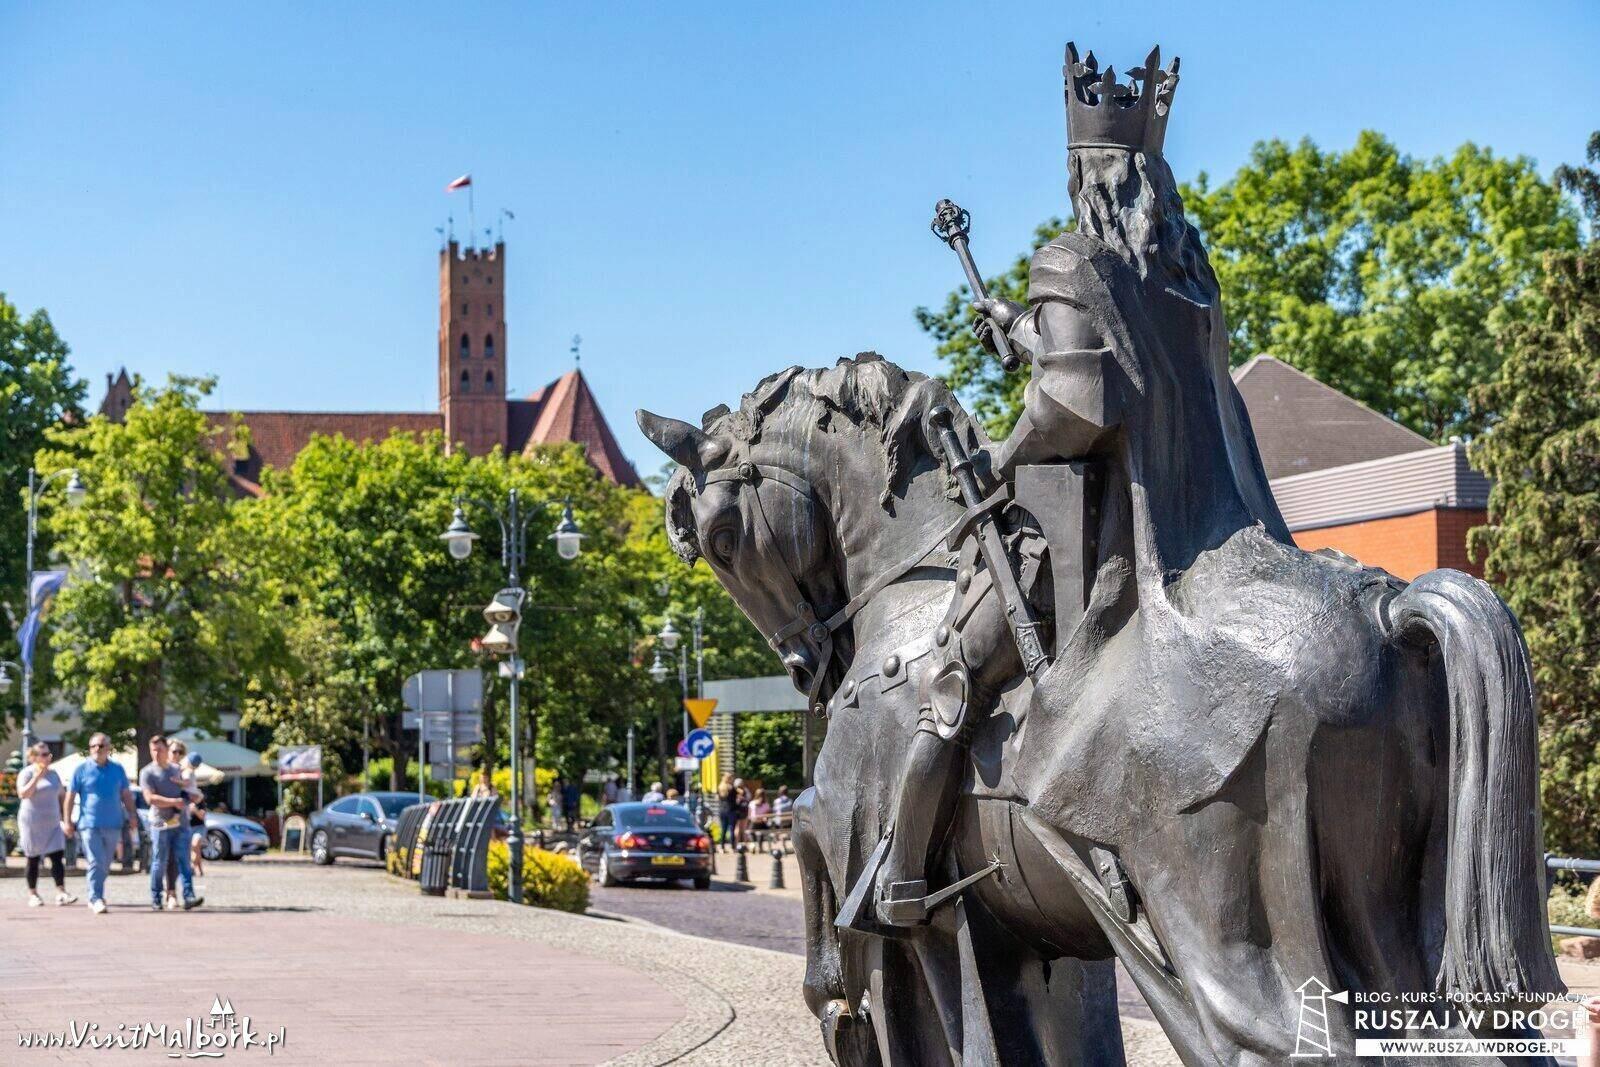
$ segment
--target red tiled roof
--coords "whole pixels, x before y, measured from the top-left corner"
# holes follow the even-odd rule
[[[638,486],[641,480],[622,451],[581,371],[574,369],[536,392],[524,401],[511,401],[508,413],[508,451],[525,451],[531,446],[572,441],[583,446],[588,459],[602,475],[621,486]]]
[[[354,442],[379,441],[398,431],[419,435],[442,428],[442,418],[437,412],[337,412],[247,411],[243,412],[206,412],[218,429],[230,428],[235,415],[249,428],[250,445],[249,456],[235,459],[233,479],[241,491],[260,496],[261,471],[265,467],[286,469],[314,435],[341,435]]]

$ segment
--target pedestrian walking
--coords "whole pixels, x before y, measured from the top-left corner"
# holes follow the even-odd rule
[[[643,803],[662,803],[666,798],[662,781],[654,781],[648,791],[640,798]]]
[[[735,831],[735,841],[741,843],[748,843],[750,836],[750,828],[749,817],[751,796],[742,779],[737,777],[734,781]]]
[[[731,772],[724,774],[718,788],[718,819],[720,830],[719,849],[730,850],[734,844],[737,825],[737,812],[735,780]]]
[[[493,798],[496,794],[492,782],[492,773],[490,767],[486,764],[481,767],[478,779],[473,788],[471,796],[475,799]]]
[[[148,742],[151,761],[142,768],[139,775],[139,785],[147,803],[151,850],[150,889],[152,910],[163,911],[163,885],[168,857],[176,853],[183,900],[181,905],[184,911],[200,906],[204,901],[194,893],[192,868],[189,857],[187,815],[190,801],[179,767],[171,762],[168,741],[159,733]]]
[[[547,797],[547,804],[552,832],[558,830],[561,824],[564,807],[564,793],[561,780],[558,776],[553,782]]]
[[[165,890],[164,907],[168,910],[176,910],[181,906],[177,890],[180,871],[178,856],[180,851],[188,851],[192,873],[197,878],[203,875],[204,806],[203,795],[196,778],[196,770],[202,761],[200,753],[189,753],[185,742],[175,738],[169,741],[169,762],[179,770],[186,794],[191,802],[183,818],[179,846],[168,854],[164,868]]]
[[[111,757],[110,739],[103,733],[95,733],[89,741],[90,758],[75,769],[66,804],[68,819],[62,823],[65,836],[79,836],[88,859],[87,882],[88,905],[95,914],[105,913],[104,889],[109,867],[125,828],[135,823],[135,803],[126,772]],[[78,814],[76,824],[69,820],[76,801]]]
[[[602,803],[607,806],[618,802],[619,796],[619,786],[615,775],[609,775],[604,781],[602,788]]]
[[[28,751],[29,764],[18,775],[17,788],[21,802],[18,813],[18,824],[24,858],[29,907],[40,907],[44,902],[37,891],[37,879],[42,860],[49,859],[52,879],[56,887],[55,902],[59,907],[77,899],[66,891],[64,859],[67,791],[56,772],[51,769],[53,754],[47,744],[39,742]]]
[[[576,823],[580,817],[582,792],[580,782],[576,778],[563,786],[562,791],[563,813],[566,831],[570,833],[574,832]]]

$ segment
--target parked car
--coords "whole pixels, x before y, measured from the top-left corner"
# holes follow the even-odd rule
[[[683,804],[632,802],[605,806],[576,844],[579,862],[597,878],[602,886],[612,886],[639,879],[692,880],[696,889],[705,890],[710,888],[712,863],[710,839]]]
[[[236,814],[208,812],[205,817],[205,830],[202,848],[203,857],[208,860],[238,860],[247,855],[265,852],[270,844],[266,830],[259,822]]]
[[[400,814],[405,808],[419,801],[415,792],[372,792],[354,794],[342,797],[310,815],[308,822],[310,849],[313,861],[320,865],[330,864],[340,856],[381,860],[385,858],[392,835],[397,831]]]

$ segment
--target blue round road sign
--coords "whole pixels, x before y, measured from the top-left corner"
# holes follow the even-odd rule
[[[704,729],[697,729],[690,732],[685,740],[690,755],[699,759],[704,759],[711,755],[715,749],[715,741],[710,732]]]

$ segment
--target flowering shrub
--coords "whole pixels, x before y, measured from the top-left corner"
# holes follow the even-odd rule
[[[577,863],[566,856],[536,848],[525,848],[523,854],[523,903],[581,914],[586,910],[589,899],[589,876]],[[489,888],[496,899],[507,899],[509,852],[503,841],[490,842],[487,864]]]

